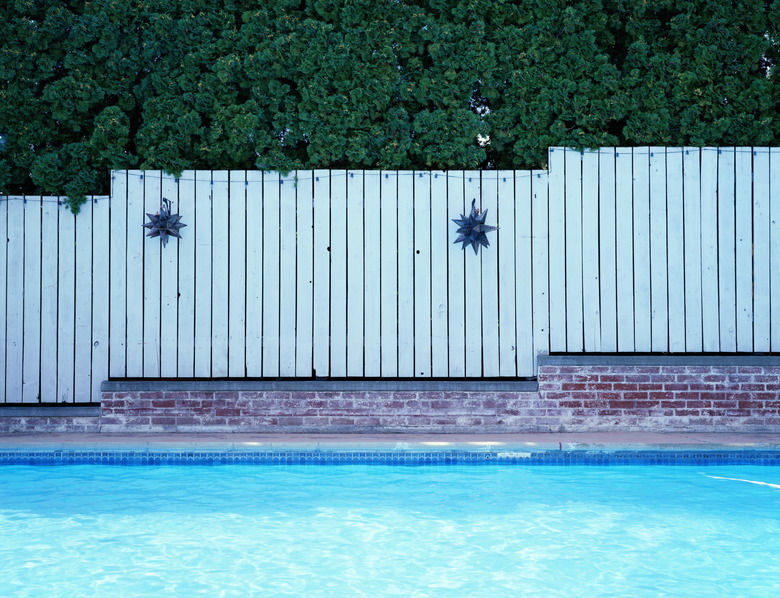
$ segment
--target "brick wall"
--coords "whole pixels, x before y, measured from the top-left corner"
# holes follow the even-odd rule
[[[78,417],[68,416],[0,416],[0,433],[38,433],[42,432],[55,433],[94,433],[100,431],[99,422],[99,417],[95,416]]]
[[[669,362],[652,365],[578,363],[547,363],[540,365],[538,377],[541,401],[551,409],[558,408],[563,428],[570,431],[611,430],[684,431],[780,431],[780,365],[675,365],[671,358]]]
[[[538,393],[425,391],[307,392],[249,391],[144,391],[104,393],[100,426],[104,432],[139,431],[171,431],[192,432],[201,430],[239,432],[412,432],[416,431],[457,432],[469,431],[498,432],[547,425],[536,421],[536,415],[545,416],[544,411],[537,411]]]
[[[383,382],[372,388],[370,384],[332,382],[322,385],[315,382],[289,390],[278,390],[286,383],[156,382],[104,382],[100,417],[0,417],[0,432],[63,431],[140,432],[438,432],[486,433],[535,431],[780,432],[780,357],[739,356],[731,357],[599,356],[541,356],[537,385],[516,382],[511,391],[492,383],[446,383],[437,388],[435,384]]]

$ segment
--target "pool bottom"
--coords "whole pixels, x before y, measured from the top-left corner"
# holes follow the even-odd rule
[[[99,464],[129,466],[174,465],[285,464],[343,465],[348,464],[412,465],[485,464],[549,465],[589,465],[598,466],[621,465],[747,465],[780,466],[780,450],[722,450],[688,451],[660,450],[603,450],[483,451],[439,450],[434,451],[338,450],[92,450],[23,450],[0,450],[0,465],[39,465],[44,466],[86,464]]]

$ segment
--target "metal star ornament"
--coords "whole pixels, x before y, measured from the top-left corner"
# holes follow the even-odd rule
[[[475,206],[476,199],[472,199],[471,211],[468,217],[462,214],[460,219],[452,219],[458,226],[457,232],[459,235],[454,242],[455,244],[463,242],[463,250],[470,244],[477,255],[480,246],[489,247],[489,242],[485,233],[497,230],[497,227],[486,225],[485,220],[488,211],[480,212]]]
[[[160,237],[163,246],[166,246],[169,237],[182,238],[178,230],[188,225],[182,223],[180,214],[171,214],[171,201],[163,197],[159,212],[155,214],[147,214],[151,222],[146,222],[143,226],[150,229],[146,236],[151,237]]]

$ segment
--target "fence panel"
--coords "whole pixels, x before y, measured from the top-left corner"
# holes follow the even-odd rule
[[[48,198],[43,201],[41,233],[41,278],[42,284],[40,322],[41,320],[40,391],[41,402],[57,402],[57,363],[58,297],[58,251],[59,227],[58,218],[61,210],[57,198]],[[107,334],[101,347],[96,347],[97,355],[107,354],[108,344]],[[105,255],[104,248],[100,242],[95,242],[95,249]],[[4,343],[0,342],[0,353],[4,351]],[[5,300],[5,294],[1,292],[2,296],[1,301]],[[107,294],[104,299],[107,304],[108,298]],[[0,214],[3,207],[0,202]],[[4,261],[0,260],[0,264],[4,265]],[[105,235],[105,229],[100,234]],[[121,363],[124,367],[124,357]],[[101,210],[107,213],[107,209]],[[0,229],[2,231],[3,220]]]
[[[41,321],[41,232],[42,202],[40,198],[27,200],[24,210],[24,259],[23,263],[24,279],[23,300],[24,315],[23,332],[23,380],[22,401],[26,403],[37,402],[40,396],[39,377],[40,367]],[[89,351],[90,345],[87,341],[85,350]]]
[[[296,355],[296,300],[297,296],[296,259],[298,248],[296,233],[296,192],[295,173],[280,177],[279,192],[279,274],[279,375],[285,377],[295,377]]]

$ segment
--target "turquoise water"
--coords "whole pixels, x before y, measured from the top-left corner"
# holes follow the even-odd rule
[[[443,597],[672,596],[695,597],[780,596],[780,485],[780,468],[754,466],[666,467],[431,466],[411,467],[359,465],[327,466],[118,467],[87,465],[36,467],[14,465],[0,468],[0,596],[163,596]]]

